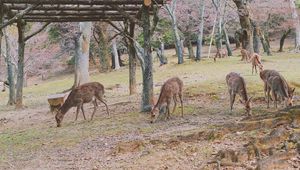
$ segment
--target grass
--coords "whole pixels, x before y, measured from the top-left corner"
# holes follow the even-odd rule
[[[7,129],[0,132],[0,164],[9,160],[7,159],[19,159],[27,154],[32,154],[41,149],[45,148],[50,149],[59,147],[62,148],[70,148],[79,144],[83,141],[101,136],[116,136],[132,132],[138,130],[139,133],[146,134],[152,134],[158,129],[169,128],[164,123],[153,125],[148,123],[148,116],[138,113],[138,111],[134,111],[128,113],[112,117],[108,119],[104,116],[95,120],[91,123],[87,123],[83,121],[75,122],[65,121],[62,128],[49,127],[49,124],[39,123],[31,127],[23,127],[20,129]],[[212,59],[205,59],[198,63],[187,60],[184,65],[176,65],[176,58],[169,58],[170,63],[163,67],[158,67],[158,63],[155,63],[154,72],[154,83],[161,82],[172,76],[178,76],[184,80],[186,97],[191,96],[197,96],[203,94],[208,94],[211,100],[218,102],[224,102],[221,95],[227,95],[227,88],[225,82],[225,77],[229,72],[234,71],[241,73],[245,78],[248,90],[251,96],[263,96],[263,85],[258,75],[251,75],[251,65],[240,61],[238,57],[233,57],[219,60],[214,64]],[[73,75],[68,75],[59,77],[44,82],[36,86],[31,86],[24,89],[24,97],[25,103],[29,108],[34,109],[41,107],[47,107],[47,95],[59,92],[69,88],[73,82]],[[289,81],[300,82],[300,76],[299,67],[300,55],[286,53],[283,55],[276,54],[270,57],[263,57],[265,68],[279,70]],[[128,69],[122,69],[104,74],[94,74],[90,77],[92,81],[98,81],[102,83],[107,87],[117,84],[128,87]],[[14,108],[5,106],[7,98],[7,92],[0,96],[0,115],[10,112],[14,112]],[[198,111],[193,105],[184,105],[185,115],[193,114]],[[202,110],[206,112],[218,112],[211,106],[206,106]],[[137,70],[137,82],[141,84],[141,71]],[[180,108],[177,108],[175,115],[180,116]],[[122,92],[119,96],[127,97],[127,92]],[[259,112],[263,112],[260,107],[253,110]],[[155,87],[155,92],[159,92],[159,87]],[[112,91],[106,95],[109,98]],[[295,91],[299,94],[299,88]]]

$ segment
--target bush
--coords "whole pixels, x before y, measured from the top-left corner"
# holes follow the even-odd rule
[[[48,34],[50,42],[53,43],[58,42],[60,37],[59,29],[57,27],[53,26],[49,28],[51,29],[48,30]]]

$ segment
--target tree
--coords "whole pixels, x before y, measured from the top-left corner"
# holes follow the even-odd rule
[[[242,28],[242,44],[243,48],[247,49],[251,54],[254,52],[253,47],[253,33],[250,20],[250,13],[248,7],[248,2],[243,0],[233,0],[237,8],[238,15],[240,20],[240,24]]]
[[[294,21],[295,33],[296,33],[295,42],[295,50],[296,52],[300,52],[300,22],[297,10],[295,3],[295,0],[290,0],[290,7],[292,11],[292,17]]]
[[[203,37],[204,21],[205,4],[205,2],[206,1],[202,0],[200,2],[199,8],[199,12],[201,21],[199,27],[199,31],[197,41],[197,46],[196,57],[196,61],[200,61],[202,54],[202,47]]]
[[[14,72],[14,67],[12,62],[12,58],[10,52],[10,47],[9,38],[7,34],[8,34],[5,27],[4,31],[5,47],[5,58],[7,65],[8,85],[9,83],[9,96],[8,105],[14,105],[16,103],[15,88],[15,84],[14,77],[15,79]]]
[[[90,22],[80,22],[79,25],[80,32],[75,36],[75,76],[73,88],[85,83],[89,82],[89,52],[90,40],[92,28],[92,23]]]
[[[114,68],[116,70],[120,69],[119,56],[118,52],[116,39],[114,38],[112,41],[112,54],[114,55],[112,55],[114,63],[113,62]]]
[[[97,43],[98,47],[98,53],[100,61],[100,70],[105,72],[108,71],[109,71],[110,67],[109,61],[110,57],[110,54],[108,46],[109,42],[108,37],[107,38],[108,33],[107,29],[109,24],[105,23],[98,22],[94,24],[94,33],[93,31],[94,38]],[[98,36],[96,39],[96,35]]]
[[[172,0],[171,5],[171,6],[168,4],[166,4],[166,9],[171,19],[173,33],[174,35],[176,51],[178,59],[178,64],[182,64],[184,62],[183,59],[183,51],[181,43],[181,39],[178,32],[177,23],[176,15],[175,13],[177,4],[177,0]]]

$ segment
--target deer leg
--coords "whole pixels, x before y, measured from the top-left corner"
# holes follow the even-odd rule
[[[92,114],[91,120],[93,120],[93,118],[98,106],[96,99],[93,101],[94,106],[94,110]]]
[[[267,108],[271,108],[269,107],[270,97],[270,88],[268,88],[267,91]]]
[[[75,121],[77,121],[78,116],[81,106],[81,105],[80,103],[77,107],[76,114]]]
[[[170,99],[168,99],[167,102],[167,113],[165,117],[165,120],[170,119]]]
[[[235,101],[236,94],[232,91],[231,92],[231,104],[230,102],[231,112],[233,109],[233,105]]]
[[[86,120],[85,113],[84,114],[83,103],[81,106],[81,110],[83,114],[84,120]]]
[[[100,95],[98,94],[97,93],[96,98],[105,105],[107,113],[108,116],[109,114],[109,110],[107,105],[105,101],[104,103],[104,101]]]
[[[252,76],[254,73],[254,65],[252,65]]]
[[[278,98],[277,100],[277,94],[273,91],[272,90],[272,94],[274,98],[274,106],[277,110],[277,102]]]
[[[174,105],[172,113],[174,113],[177,105],[177,100],[176,95],[173,96],[174,104]]]
[[[255,65],[255,71],[257,75],[257,65]]]
[[[180,92],[179,95],[181,106],[181,117],[183,117],[183,105],[182,92]]]

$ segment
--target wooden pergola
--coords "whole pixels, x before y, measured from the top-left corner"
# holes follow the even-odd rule
[[[112,23],[114,21],[126,21],[131,24],[130,28],[134,30],[134,25],[137,25],[143,28],[144,38],[144,48],[145,70],[146,75],[143,79],[144,85],[143,92],[147,99],[146,103],[150,104],[153,93],[152,62],[150,38],[151,36],[151,28],[150,15],[156,12],[159,7],[163,5],[165,0],[0,0],[0,40],[2,37],[2,28],[17,22],[19,37],[19,46],[18,48],[19,52],[18,67],[22,69],[18,71],[18,78],[23,77],[24,73],[23,69],[24,63],[24,54],[25,42],[44,28],[51,22],[88,22],[99,21]],[[46,24],[39,30],[35,33],[26,37],[25,37],[24,33],[26,22],[45,22]],[[21,80],[17,84],[16,104],[22,104],[22,91],[23,81]],[[1,40],[0,42],[0,49],[1,47]],[[17,92],[19,88],[21,91]]]

